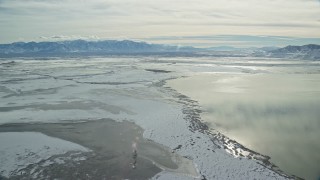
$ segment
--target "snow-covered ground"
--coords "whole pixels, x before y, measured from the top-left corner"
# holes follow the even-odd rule
[[[0,135],[0,163],[0,175],[5,177],[9,177],[16,174],[16,173],[30,165],[37,163],[41,161],[46,160],[55,155],[60,155],[64,154],[68,152],[89,152],[90,150],[84,147],[74,143],[51,137],[45,135],[40,133],[34,132],[2,132]]]
[[[279,69],[283,68],[281,61],[249,58],[244,59],[228,58],[176,58],[138,57],[115,57],[113,58],[91,58],[43,60],[16,60],[12,63],[8,60],[0,60],[0,124],[15,123],[49,123],[80,122],[108,118],[118,121],[126,120],[134,122],[145,130],[143,134],[145,138],[168,147],[180,155],[192,160],[199,173],[198,177],[187,176],[169,172],[162,172],[153,178],[158,179],[195,179],[286,179],[290,178],[279,171],[275,171],[273,165],[268,162],[266,157],[251,151],[232,141],[218,132],[209,132],[199,118],[200,110],[196,102],[165,85],[165,81],[202,72],[217,73],[259,73],[268,71],[268,67],[279,64]],[[85,147],[67,142],[67,146],[63,140],[51,139],[42,144],[38,144],[32,152],[41,155],[39,159],[44,159],[55,154],[73,150],[87,151]],[[2,176],[8,176],[10,172],[26,166],[36,160],[17,161],[12,159],[5,161],[7,151],[4,147],[9,146],[9,138],[18,138],[19,133],[7,134],[0,133],[1,151],[0,157],[1,161],[0,171]],[[28,132],[24,138],[40,139],[51,138],[42,134]],[[18,143],[22,149],[28,149],[32,143]],[[61,148],[55,152],[47,151],[40,147],[50,147],[49,149]],[[25,154],[16,153],[16,158],[21,157]],[[2,146],[3,142],[7,146]]]

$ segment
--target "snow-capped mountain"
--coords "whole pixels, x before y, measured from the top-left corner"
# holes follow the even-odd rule
[[[175,55],[183,55],[184,53],[203,56],[254,56],[265,57],[288,58],[316,60],[320,60],[320,45],[311,44],[302,46],[289,46],[282,48],[272,47],[254,48],[256,47],[246,48],[238,48],[230,46],[223,46],[207,48],[202,48],[186,47],[158,44],[151,44],[144,42],[139,42],[128,40],[124,40],[120,41],[116,40],[92,41],[80,40],[71,40],[69,41],[47,42],[17,42],[9,44],[0,44],[0,57],[31,56],[48,56],[81,55],[96,55],[119,54],[137,54],[152,53],[159,54],[175,53]]]
[[[0,55],[21,54],[54,54],[77,53],[113,53],[137,53],[160,52],[184,52],[191,51],[195,48],[189,47],[183,47],[171,46],[155,44],[150,44],[143,42],[138,42],[127,40],[120,41],[114,40],[96,41],[75,40],[71,41],[49,42],[18,42],[10,44],[0,44]]]
[[[297,46],[289,46],[270,51],[267,52],[267,56],[273,57],[286,58],[306,59],[313,60],[320,60],[320,45],[310,44],[309,45]]]

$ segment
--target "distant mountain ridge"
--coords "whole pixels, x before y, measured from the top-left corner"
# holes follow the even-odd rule
[[[316,60],[320,60],[320,45],[312,44],[307,44],[309,45],[297,46],[288,46],[274,50],[268,52],[268,56],[275,57],[284,58],[282,57],[290,58]]]
[[[136,53],[159,52],[179,52],[192,51],[196,48],[189,47],[185,47],[171,46],[156,44],[150,44],[143,42],[138,42],[127,40],[118,41],[116,40],[92,41],[78,40],[73,40],[71,41],[45,42],[17,42],[9,44],[0,44],[0,54],[6,55],[11,54],[48,54],[71,53]]]
[[[318,50],[320,49],[320,45],[312,44],[307,44],[309,45],[298,46],[294,46],[290,45],[283,48],[279,48],[279,49],[271,51],[274,53],[293,53],[308,52],[314,50]]]
[[[65,56],[74,55],[78,56],[87,55],[89,56],[94,55],[105,55],[114,54],[118,55],[135,54],[150,54],[173,55],[179,56],[184,55],[210,56],[229,57],[257,56],[261,57],[284,58],[301,59],[316,60],[320,60],[320,45],[312,44],[300,46],[289,46],[282,48],[272,47],[254,48],[256,47],[246,48],[238,48],[230,46],[221,46],[206,48],[197,48],[186,46],[178,46],[158,44],[151,44],[144,42],[139,42],[128,40],[109,40],[97,41],[75,40],[71,40],[67,41],[47,42],[17,42],[9,44],[0,44],[0,57],[14,57],[18,56],[25,57],[42,56],[40,57],[53,56]]]

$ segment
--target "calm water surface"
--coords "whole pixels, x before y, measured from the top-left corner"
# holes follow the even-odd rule
[[[318,179],[320,176],[320,110],[320,74],[296,74],[284,73],[248,74],[244,73],[236,74],[213,74],[204,73],[190,77],[171,81],[169,85],[176,89],[180,92],[198,101],[205,112],[202,115],[202,119],[209,123],[211,128],[217,129],[231,138],[252,149],[263,154],[269,155],[274,163],[287,173],[296,175],[303,178],[310,179]]]

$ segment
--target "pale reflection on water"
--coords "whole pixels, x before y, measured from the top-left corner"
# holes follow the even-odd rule
[[[202,115],[202,119],[208,122],[211,127],[217,129],[233,139],[256,151],[270,156],[272,161],[287,173],[292,174],[308,179],[318,179],[320,176],[320,110],[320,74],[203,74],[187,78],[170,81],[169,85],[191,98],[199,101],[205,112]]]

